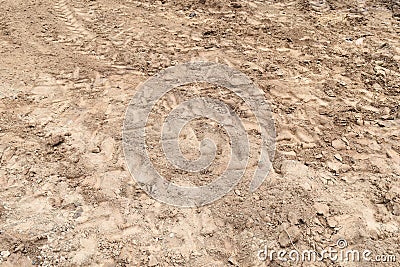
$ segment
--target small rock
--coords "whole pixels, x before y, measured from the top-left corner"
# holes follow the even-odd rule
[[[281,173],[286,176],[288,175],[292,175],[298,177],[308,177],[309,168],[301,162],[293,160],[286,160],[282,162],[281,169]]]
[[[292,224],[295,225],[293,224],[298,224],[301,219],[297,214],[293,212],[289,212],[287,216],[288,217],[288,221]]]
[[[377,83],[374,83],[372,86],[374,90],[378,91],[382,91],[383,89],[381,85]]]
[[[289,228],[288,227],[287,231],[282,231],[279,236],[278,238],[278,242],[282,248],[288,247],[298,241],[301,234],[300,230],[295,226],[293,226]]]
[[[158,262],[156,258],[152,255],[150,255],[149,258],[148,266],[152,267],[153,266],[157,266],[158,264]]]
[[[4,259],[9,257],[11,253],[8,251],[2,251],[0,254],[3,259]]]
[[[236,190],[234,191],[237,196],[240,196],[241,194],[242,193],[238,190]]]
[[[47,140],[48,145],[53,147],[57,146],[61,144],[65,141],[65,137],[62,135],[52,135],[48,140],[48,142]]]
[[[312,190],[312,186],[308,183],[307,182],[303,183],[300,185],[304,190],[311,191]]]
[[[350,144],[347,138],[345,137],[344,137],[341,139],[345,142],[346,146],[350,146],[348,145]]]
[[[234,2],[230,4],[231,7],[236,8],[241,8],[242,6],[240,3]]]
[[[332,141],[332,147],[336,149],[337,150],[342,150],[346,149],[346,145],[342,140],[336,139]]]
[[[294,136],[293,135],[293,134],[288,131],[283,131],[281,132],[280,132],[276,139],[278,141],[291,141]]]
[[[321,203],[315,203],[314,206],[315,210],[316,208],[316,213],[319,215],[325,215],[325,216],[329,215],[329,206],[327,204]]]
[[[345,173],[351,170],[352,168],[350,165],[346,164],[342,164],[339,170],[341,173]]]
[[[239,264],[237,260],[233,257],[229,257],[228,260],[229,263],[234,266],[239,266]]]
[[[364,37],[360,38],[355,41],[355,44],[359,46],[363,44],[364,38]]]
[[[99,147],[98,146],[94,147],[91,151],[93,153],[100,153],[101,151]]]
[[[334,157],[341,162],[343,161],[343,159],[341,155],[339,154],[335,154]]]
[[[284,248],[289,247],[291,243],[290,244],[290,240],[288,234],[285,232],[281,232],[278,238],[278,241],[281,247]]]
[[[342,164],[339,162],[328,161],[327,163],[326,161],[326,166],[328,167],[330,171],[335,173],[339,173],[339,172],[341,168]]]
[[[327,222],[329,227],[334,228],[338,225],[338,223],[334,218],[330,217],[328,219],[327,217]]]
[[[394,150],[390,148],[391,149],[387,149],[386,151],[386,155],[388,158],[395,159],[400,159],[400,157]]]
[[[317,159],[319,159],[323,158],[323,155],[322,154],[318,154],[314,157]]]
[[[398,203],[394,203],[393,208],[393,215],[398,216],[400,216],[400,204]]]

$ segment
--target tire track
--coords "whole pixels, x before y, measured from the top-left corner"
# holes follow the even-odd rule
[[[81,6],[71,8],[66,0],[59,0],[54,6],[58,16],[62,20],[66,26],[67,34],[66,38],[61,40],[55,41],[73,47],[75,51],[87,55],[94,56],[108,66],[118,69],[130,69],[130,66],[124,66],[123,62],[118,62],[117,58],[120,58],[119,54],[123,53],[123,49],[126,48],[127,44],[132,41],[132,30],[136,27],[130,27],[126,29],[122,28],[125,23],[121,23],[115,26],[111,25],[99,25],[96,11],[102,7],[97,2],[90,2],[87,6],[86,3],[81,3]],[[126,15],[120,9],[115,9],[117,17]],[[89,22],[92,27],[93,25],[93,30],[88,30],[85,26],[83,22]],[[108,36],[101,36],[96,33],[101,31],[102,35],[106,34]],[[88,11],[83,9],[88,6]],[[112,23],[116,23],[116,21],[112,21]]]
[[[70,31],[71,32],[74,39],[91,40],[95,38],[95,35],[87,30],[83,25],[84,24],[80,23],[74,13],[76,13],[69,8],[69,7],[66,0],[61,0],[55,4],[54,7],[57,12],[59,16],[65,23],[67,27]]]

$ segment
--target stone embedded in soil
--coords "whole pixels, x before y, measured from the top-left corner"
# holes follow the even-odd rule
[[[329,169],[331,171],[337,173],[340,171],[342,164],[339,162],[328,161],[326,164],[326,165]]]
[[[3,259],[5,259],[9,257],[11,253],[8,251],[2,251],[0,254]]]
[[[65,137],[62,135],[53,135],[48,139],[47,143],[49,143],[47,144],[53,147],[57,146],[61,144],[65,141]]]
[[[240,266],[240,265],[237,260],[233,257],[229,257],[228,261],[231,265],[236,266]]]
[[[91,150],[91,152],[96,154],[101,152],[101,149],[97,146],[95,147]]]
[[[148,266],[152,267],[153,266],[157,266],[158,264],[158,262],[156,258],[152,255],[150,255],[149,258]]]
[[[330,217],[328,218],[327,219],[327,223],[329,227],[333,228],[337,226],[338,224],[338,223],[334,218]]]
[[[291,245],[297,242],[298,241],[301,234],[300,230],[295,226],[291,226],[287,231],[283,231],[279,234],[278,241],[279,245],[283,248],[289,247]]]
[[[308,175],[308,167],[302,163],[298,161],[292,160],[286,160],[282,162],[281,169],[281,173],[284,175],[292,175],[298,177],[307,177]]]
[[[394,203],[393,206],[393,215],[398,216],[400,216],[400,204],[398,203]]]
[[[291,224],[298,224],[302,219],[299,215],[293,212],[289,212],[287,216],[288,220]]]
[[[303,189],[307,191],[311,191],[312,189],[312,187],[309,183],[305,182],[300,185]]]
[[[337,150],[342,150],[346,149],[346,145],[342,140],[336,139],[332,141],[332,147],[336,149]]]
[[[327,204],[321,203],[315,203],[314,206],[315,209],[317,214],[320,215],[325,215],[325,216],[329,215],[329,206]]]
[[[241,8],[242,6],[240,3],[234,2],[230,4],[231,7],[236,8]]]
[[[341,155],[337,153],[337,154],[334,155],[335,158],[341,162],[343,161],[343,159]]]
[[[291,243],[290,244],[290,240],[289,237],[287,233],[283,231],[284,232],[281,232],[278,238],[278,241],[281,247],[284,248],[289,247]]]

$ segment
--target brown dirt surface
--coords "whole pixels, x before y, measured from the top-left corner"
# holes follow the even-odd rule
[[[11,266],[367,266],[363,262],[337,262],[327,259],[313,263],[296,263],[258,258],[258,253],[266,245],[275,249],[323,251],[341,238],[347,240],[349,248],[371,250],[373,254],[400,255],[400,3],[395,0],[260,1],[250,0],[183,0],[179,1],[127,0],[0,0],[0,265]],[[249,169],[241,183],[225,197],[207,206],[192,209],[175,207],[157,202],[142,191],[132,178],[126,166],[122,146],[122,133],[125,111],[139,84],[166,67],[198,60],[223,63],[246,74],[262,89],[272,108],[276,129],[276,154],[271,171],[263,185],[253,193],[248,192],[247,186],[256,163],[255,154],[251,156]],[[181,101],[197,94],[222,99],[246,118],[247,107],[227,91],[207,85],[192,85],[169,93],[154,109],[149,121],[149,153],[160,173],[177,183],[198,185],[207,183],[226,166],[227,136],[220,126],[206,120],[196,121],[184,128],[181,149],[188,158],[197,158],[199,140],[207,136],[216,140],[218,154],[215,161],[205,173],[186,175],[165,162],[157,137],[158,122]],[[258,134],[250,117],[246,123],[254,150],[259,145]],[[375,263],[368,266],[399,266],[394,263]]]

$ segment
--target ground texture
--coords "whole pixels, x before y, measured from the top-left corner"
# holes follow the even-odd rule
[[[75,266],[79,265],[124,266],[367,266],[358,262],[336,263],[328,259],[315,263],[293,263],[274,260],[261,261],[256,254],[267,245],[272,249],[322,250],[335,244],[339,238],[346,239],[349,248],[371,250],[375,254],[395,254],[400,259],[400,5],[390,1],[272,1],[184,0],[180,1],[64,0],[0,0],[0,264],[7,266]],[[211,205],[194,209],[181,209],[159,203],[148,196],[137,186],[127,170],[122,148],[122,130],[125,111],[138,85],[165,67],[197,60],[223,63],[245,73],[262,89],[271,104],[277,133],[276,154],[272,170],[260,189],[253,193],[247,191],[257,153],[252,154],[251,165],[242,182],[231,193]],[[223,170],[227,137],[221,128],[208,121],[198,121],[187,127],[182,136],[182,151],[189,157],[196,157],[198,140],[209,135],[221,143],[217,163],[202,175],[181,176],[193,184],[206,182]],[[193,85],[170,93],[155,109],[148,128],[156,129],[160,119],[178,103],[196,93],[222,99],[246,117],[249,112],[241,101],[224,90],[206,86]],[[149,138],[149,153],[165,176],[179,183],[180,173],[164,162],[157,142]],[[258,144],[256,127],[249,121],[246,125],[256,150]],[[395,263],[372,263],[368,266],[396,266]]]

